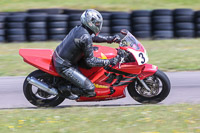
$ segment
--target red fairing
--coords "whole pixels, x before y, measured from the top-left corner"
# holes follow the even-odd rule
[[[97,48],[93,50],[95,51],[93,52],[95,57],[103,59],[110,59],[115,57],[116,55],[117,57],[117,50],[113,48],[105,46],[97,45],[95,45],[93,46]],[[84,75],[90,79],[93,83],[100,77],[98,76],[101,76],[104,72],[102,73],[98,73],[104,68],[100,67],[94,67],[90,69],[87,69],[79,68],[80,70],[83,74]]]
[[[150,64],[146,64],[145,63],[144,68],[141,74],[140,73],[138,77],[142,80],[148,77],[153,75],[158,69],[158,67],[154,65]]]
[[[50,74],[55,76],[59,76],[60,75],[56,72],[54,67],[52,63],[52,56],[54,51],[51,49],[20,49],[19,52],[19,54],[23,57],[25,62],[33,66]]]
[[[59,76],[60,75],[56,72],[54,67],[52,63],[52,57],[54,50],[50,49],[20,49],[19,52],[19,54],[23,57],[25,62],[37,68],[55,76]],[[99,45],[95,45],[93,46],[98,47],[98,49],[94,51],[94,56],[100,58],[105,59],[109,59],[114,57],[117,56],[117,50],[113,48],[108,47]],[[96,72],[102,67],[95,67],[93,68],[88,70],[80,68],[82,73],[87,77],[94,73],[95,72]]]
[[[117,67],[119,66],[113,67],[116,69],[123,72],[134,74],[140,74],[144,66],[142,65],[139,66],[139,64],[138,66],[136,62],[131,62],[129,63],[122,63],[120,68]]]
[[[109,95],[110,93],[110,89],[100,88],[95,88],[95,91],[97,96],[95,97],[79,97],[81,98],[76,101],[78,102],[93,101],[98,101],[109,100],[122,98],[126,96],[125,89],[127,86],[126,84],[125,86],[121,86],[115,87],[112,88],[116,91],[111,95]]]
[[[79,67],[79,68],[83,75],[84,75],[88,78],[90,79],[93,74],[99,71],[102,67],[94,67],[90,69],[86,69],[82,68]]]
[[[98,45],[94,45],[94,47],[98,47],[98,49],[94,51],[94,56],[100,58],[105,59],[109,59],[114,57],[117,56],[117,50],[113,48],[105,46]]]

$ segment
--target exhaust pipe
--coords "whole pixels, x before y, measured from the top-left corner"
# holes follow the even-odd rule
[[[27,79],[28,83],[33,85],[46,92],[53,95],[58,95],[58,93],[57,89],[53,88],[49,88],[49,86],[45,83],[40,81],[33,77],[28,77]]]

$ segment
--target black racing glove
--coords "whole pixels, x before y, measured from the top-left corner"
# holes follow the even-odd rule
[[[111,43],[116,42],[114,43],[119,43],[121,40],[120,36],[116,34],[117,35],[111,36],[110,35],[107,39],[107,43]]]
[[[109,59],[110,63],[110,65],[115,66],[120,60],[119,61],[119,56],[117,55],[116,57]]]
[[[127,58],[129,55],[129,53],[124,50],[118,49],[117,48],[117,53],[119,57]]]

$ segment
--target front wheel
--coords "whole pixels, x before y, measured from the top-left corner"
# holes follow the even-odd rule
[[[153,104],[158,103],[162,101],[167,97],[169,93],[171,88],[170,81],[164,72],[157,70],[157,72],[153,75],[144,79],[144,81],[151,90],[151,92],[147,91],[139,81],[137,80],[131,83],[127,88],[130,95],[133,99],[141,103],[148,103]]]
[[[27,78],[26,78],[24,82],[23,89],[24,94],[27,100],[32,104],[39,107],[54,107],[58,105],[63,102],[65,98],[61,97],[58,95],[52,95],[28,83]],[[36,70],[28,75],[27,77],[32,77],[36,78],[36,79],[46,83],[46,84],[51,85],[53,82],[53,76],[44,72],[40,70]]]

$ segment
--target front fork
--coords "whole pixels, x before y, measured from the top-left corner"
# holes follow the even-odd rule
[[[146,90],[150,92],[151,90],[144,81],[144,79],[155,74],[158,69],[158,67],[154,65],[150,64],[144,64],[144,69],[143,67],[142,73],[140,73],[137,77],[138,81],[143,85]]]
[[[145,80],[141,80],[138,76],[137,78],[139,81],[147,91],[151,92],[151,90],[144,81]]]

